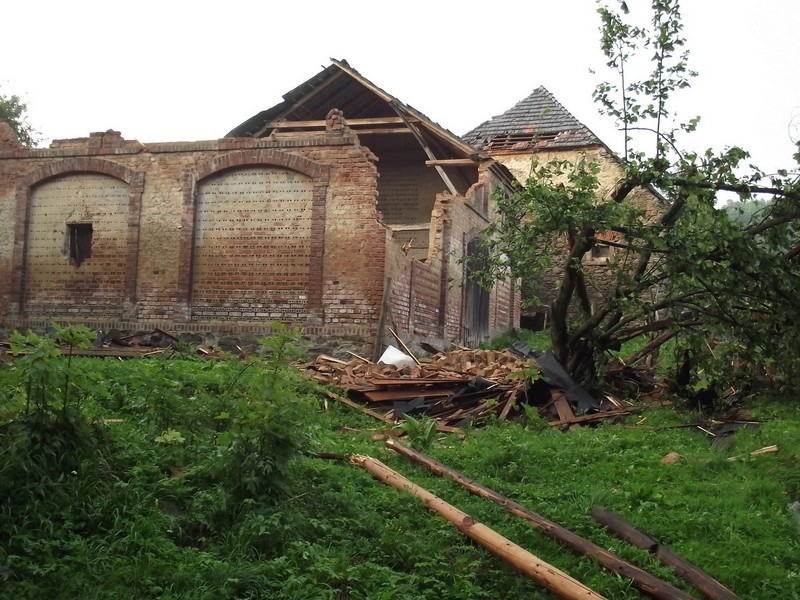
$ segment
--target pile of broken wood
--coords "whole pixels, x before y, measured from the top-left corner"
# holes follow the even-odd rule
[[[361,357],[355,357],[347,361],[324,355],[318,356],[308,367],[309,374],[316,380],[345,389],[350,400],[373,416],[388,422],[396,422],[408,415],[417,418],[423,415],[437,420],[439,431],[455,431],[465,426],[479,424],[492,415],[502,421],[520,417],[524,412],[522,405],[536,407],[539,413],[551,426],[574,427],[611,418],[617,418],[639,410],[608,395],[600,399],[593,397],[569,376],[550,353],[535,355],[530,352],[459,349],[451,352],[440,352],[426,359],[410,356],[406,365],[374,363]]]

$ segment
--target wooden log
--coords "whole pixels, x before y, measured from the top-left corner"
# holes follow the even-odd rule
[[[462,474],[394,440],[386,440],[386,446],[429,470],[436,475],[449,477],[473,494],[487,499],[502,507],[513,515],[525,520],[548,537],[557,541],[579,554],[585,555],[604,567],[632,581],[639,590],[653,598],[667,600],[691,600],[691,596],[658,578],[562,526],[539,515],[528,508],[468,478]]]
[[[417,485],[379,461],[368,456],[353,456],[352,462],[368,471],[379,480],[400,490],[421,499],[425,506],[450,522],[468,537],[560,597],[570,599],[603,599],[600,595],[555,567],[542,560],[438,497]]]
[[[603,507],[597,506],[590,511],[593,518],[619,537],[640,548],[647,550],[653,554],[664,564],[673,568],[677,575],[689,582],[709,598],[713,600],[741,600],[737,595],[714,579],[700,568],[663,545],[659,541],[636,527],[615,513]]]

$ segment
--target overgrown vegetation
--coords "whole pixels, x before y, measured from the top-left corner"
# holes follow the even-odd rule
[[[124,361],[63,356],[54,351],[51,340],[33,335],[15,337],[16,359],[0,368],[0,453],[0,573],[3,597],[14,598],[388,598],[547,598],[551,596],[471,542],[415,501],[378,482],[348,462],[317,459],[312,453],[371,454],[611,599],[639,598],[627,582],[566,550],[497,507],[411,465],[371,439],[384,425],[346,407],[326,406],[312,386],[283,362],[296,348],[290,331],[270,340],[268,358],[214,362],[179,356]],[[647,554],[612,537],[590,519],[588,509],[600,503],[618,512],[700,565],[744,597],[781,600],[800,597],[800,527],[788,505],[800,499],[800,414],[795,403],[761,403],[752,416],[769,419],[762,427],[713,444],[695,429],[671,428],[697,416],[677,414],[671,409],[648,411],[646,421],[630,429],[612,425],[563,433],[546,426],[531,409],[522,423],[490,423],[484,429],[467,430],[465,440],[436,434],[424,420],[407,426],[408,438],[425,452],[683,588],[689,589]],[[781,447],[777,454],[751,457],[748,452],[775,443]],[[85,339],[85,331],[67,330],[57,333],[62,341]],[[659,458],[674,450],[683,456],[676,465],[663,465]]]
[[[208,362],[190,354],[121,362],[72,356],[92,335],[82,328],[55,328],[53,337],[14,334],[12,359],[0,365],[0,592],[2,598],[202,598],[447,599],[552,598],[419,505],[344,461],[321,459],[321,454],[370,454],[606,596],[618,600],[641,597],[628,582],[571,553],[497,507],[407,463],[372,439],[387,426],[339,404],[328,405],[316,388],[286,363],[298,355],[296,334],[286,329],[264,342],[265,358]],[[653,0],[653,37],[604,6],[604,53],[621,76],[643,45],[654,58],[654,77],[621,85],[622,103],[611,103],[612,87],[600,87],[597,98],[622,122],[626,133],[654,121],[655,147],[650,156],[626,148],[625,177],[610,198],[597,198],[596,167],[588,163],[538,165],[528,186],[501,208],[501,215],[515,224],[496,233],[496,265],[514,275],[537,273],[559,254],[527,251],[560,235],[570,242],[564,277],[552,316],[554,352],[575,374],[591,379],[614,347],[650,332],[682,332],[669,369],[675,369],[688,349],[696,360],[704,348],[714,360],[696,363],[694,386],[724,377],[729,366],[756,365],[778,380],[789,381],[797,354],[797,180],[781,172],[765,187],[757,170],[741,178],[736,169],[746,155],[740,150],[699,154],[678,151],[677,131],[665,129],[668,96],[688,83],[676,1]],[[530,406],[519,423],[492,421],[459,437],[438,435],[433,421],[409,419],[401,429],[415,447],[699,597],[648,554],[614,538],[589,518],[590,507],[604,504],[700,566],[744,598],[780,600],[800,598],[800,409],[794,389],[773,387],[771,398],[751,402],[751,416],[766,421],[758,428],[713,441],[685,424],[699,415],[666,408],[648,410],[636,425],[610,425],[564,432],[549,427]],[[617,290],[599,306],[587,303],[580,259],[605,232],[622,234],[625,261],[615,266]],[[726,217],[715,205],[718,190],[773,196],[746,220]],[[655,222],[628,201],[628,193],[638,185],[657,185],[669,202]],[[524,338],[531,347],[542,350],[549,343],[539,335]],[[750,455],[753,450],[777,444],[777,454]],[[662,464],[661,458],[672,451],[681,454],[676,464]]]
[[[652,0],[647,19],[640,4],[629,11],[625,2],[601,5],[602,51],[617,82],[600,84],[594,95],[605,113],[616,119],[626,141],[620,179],[612,189],[600,188],[598,164],[585,159],[534,164],[529,180],[510,198],[498,197],[499,220],[487,229],[485,239],[490,265],[484,276],[488,282],[505,276],[538,282],[544,272],[556,265],[562,275],[550,311],[552,348],[556,356],[576,378],[594,384],[613,349],[645,332],[654,338],[654,349],[675,334],[693,372],[689,386],[700,387],[766,373],[789,389],[796,387],[800,304],[798,225],[800,221],[800,181],[796,171],[782,170],[770,175],[747,163],[748,153],[737,146],[720,152],[687,150],[683,138],[697,127],[698,118],[681,121],[669,109],[672,96],[690,85],[691,77],[678,0]],[[589,289],[583,258],[598,244],[614,245],[617,257],[608,264],[614,282],[602,293]],[[644,186],[665,198],[661,210],[648,211],[633,197]],[[723,194],[737,194],[745,203],[740,207],[751,213],[746,219],[718,207]]]
[[[0,121],[4,121],[8,123],[21,143],[25,146],[29,147],[33,147],[39,142],[38,133],[28,121],[26,103],[22,101],[18,95],[12,94],[10,95],[0,94]]]

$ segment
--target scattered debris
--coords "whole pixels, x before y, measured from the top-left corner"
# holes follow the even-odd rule
[[[624,405],[614,397],[594,398],[570,377],[552,355],[531,358],[518,351],[474,350],[462,349],[451,352],[440,352],[421,360],[390,345],[377,365],[359,357],[346,361],[325,355],[319,356],[307,367],[311,377],[323,383],[338,386],[347,391],[349,401],[380,415],[381,420],[394,423],[408,415],[415,417],[426,416],[438,420],[438,431],[457,431],[464,426],[479,423],[491,416],[504,420],[521,417],[523,404],[537,407],[541,416],[549,420],[552,426],[576,428],[582,424],[624,416],[640,408]],[[399,345],[408,348],[396,337]]]
[[[667,465],[672,465],[676,463],[682,459],[682,455],[676,452],[670,452],[661,458],[661,463]]]
[[[779,447],[776,445],[772,445],[750,452],[750,456],[757,456],[759,455],[776,453],[779,451]],[[732,456],[728,458],[727,457],[727,461],[734,462],[741,459],[741,456]]]

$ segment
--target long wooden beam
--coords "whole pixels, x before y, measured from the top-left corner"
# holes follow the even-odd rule
[[[296,128],[323,127],[327,124],[325,120],[317,120],[297,121],[282,120],[268,122],[264,127],[268,129],[273,128],[277,129],[284,128]],[[345,120],[349,126],[376,125],[384,125],[388,124],[399,125],[403,125],[404,121],[398,117],[360,118],[348,119],[345,114]]]
[[[407,128],[389,128],[367,129],[353,129],[352,132],[358,135],[366,135],[373,134],[380,135],[407,134],[413,134],[413,132]]]
[[[686,559],[672,551],[659,541],[636,527],[612,511],[603,507],[597,506],[591,510],[592,517],[607,528],[611,532],[635,546],[647,550],[654,555],[664,564],[673,568],[678,576],[691,583],[701,591],[704,595],[712,600],[742,600],[738,596],[707,573]]]
[[[351,462],[366,470],[379,480],[422,500],[425,506],[450,522],[465,535],[541,585],[562,598],[578,600],[602,600],[603,597],[562,571],[544,561],[438,497],[417,485],[376,459],[365,456],[353,456]]]
[[[691,600],[691,596],[610,552],[560,525],[541,516],[524,506],[468,478],[464,475],[427,456],[416,451],[395,440],[386,440],[385,445],[436,475],[448,477],[473,494],[487,499],[502,507],[511,514],[523,519],[547,536],[566,546],[575,552],[587,556],[602,566],[632,581],[635,587],[647,595],[660,600]]]
[[[465,167],[477,167],[479,163],[470,159],[438,159],[434,160],[425,160],[426,167],[427,166]]]

